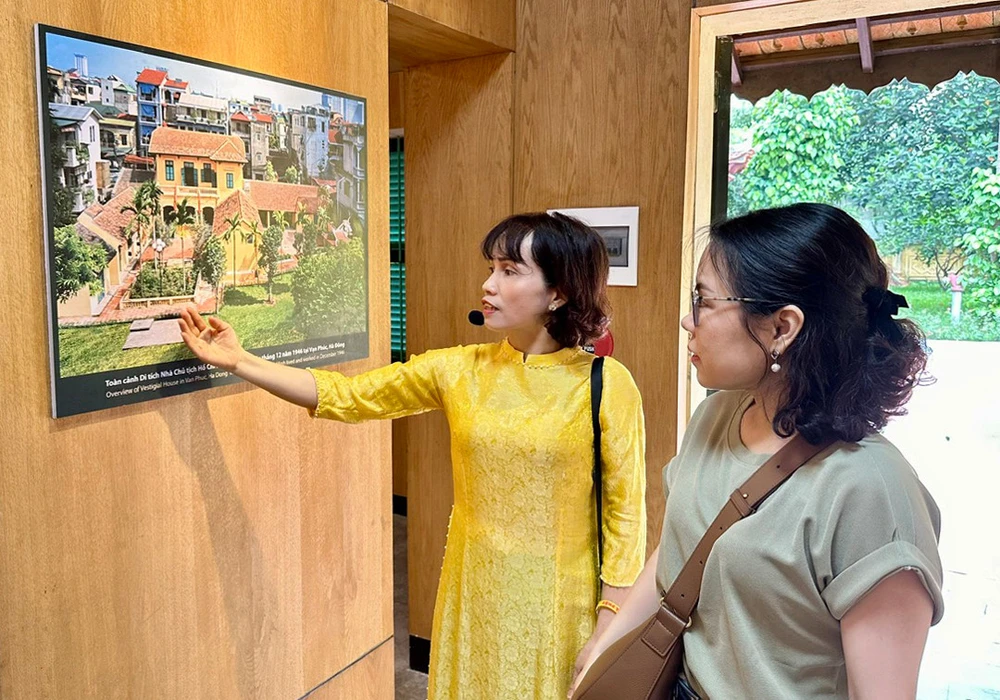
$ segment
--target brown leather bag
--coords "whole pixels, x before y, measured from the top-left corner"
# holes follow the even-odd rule
[[[691,616],[699,597],[705,562],[716,540],[733,524],[756,510],[759,504],[799,468],[831,443],[812,445],[800,436],[796,436],[769,459],[734,492],[701,539],[670,588],[662,598],[658,611],[642,624],[618,640],[595,660],[573,695],[573,700],[667,700],[677,679],[683,654],[682,634],[690,625]]]

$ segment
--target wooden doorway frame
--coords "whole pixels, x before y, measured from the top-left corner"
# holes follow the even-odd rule
[[[697,235],[711,223],[711,197],[715,61],[716,41],[719,37],[780,30],[832,22],[848,22],[871,15],[874,9],[870,0],[748,0],[743,2],[692,9],[690,35],[688,111],[686,151],[685,196],[681,254],[680,319],[690,312],[690,290],[693,283],[696,262],[704,249],[704,237]],[[706,390],[697,383],[688,361],[686,332],[679,334],[678,359],[678,413],[677,450],[694,408],[705,398]],[[879,0],[877,10],[878,15],[913,13],[963,6],[991,4],[989,0]]]

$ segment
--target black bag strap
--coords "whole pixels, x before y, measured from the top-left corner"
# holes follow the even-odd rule
[[[603,371],[604,357],[598,356],[592,361],[590,382],[591,392],[591,413],[594,441],[593,479],[596,501],[598,553],[599,568],[603,563],[603,531],[602,508],[602,468],[600,411],[603,389]]]

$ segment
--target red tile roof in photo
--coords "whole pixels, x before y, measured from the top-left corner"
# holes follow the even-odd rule
[[[167,79],[167,73],[162,71],[146,68],[139,75],[136,80],[137,83],[149,84],[159,86]]]
[[[152,132],[148,152],[153,155],[168,155],[206,158],[219,162],[247,163],[245,145],[240,137],[175,129],[167,127],[159,127]]]
[[[313,182],[318,186],[322,187],[326,187],[330,189],[331,193],[336,194],[338,190],[338,185],[337,181],[333,180],[329,180],[316,178],[313,178]]]
[[[165,87],[177,89],[186,89],[188,85],[188,82],[179,80],[172,79],[168,79],[165,84]]]
[[[123,160],[124,164],[129,165],[137,165],[149,167],[152,167],[154,163],[154,159],[140,156],[133,154],[127,154]]]
[[[250,196],[259,209],[263,211],[277,211],[297,214],[300,203],[304,205],[306,213],[313,214],[318,210],[318,190],[316,186],[284,183],[259,180],[250,180],[249,185]]]
[[[231,120],[234,121],[250,122],[250,119],[240,111],[238,111],[231,116]]]
[[[136,214],[129,212],[122,212],[120,208],[132,204],[136,187],[127,187],[103,205],[98,205],[100,210],[91,214],[93,207],[88,208],[78,219],[79,223],[91,229],[99,229],[107,235],[122,242],[126,241],[125,230]]]
[[[224,235],[229,229],[226,219],[231,219],[234,215],[247,226],[255,222],[263,229],[258,208],[243,190],[237,190],[220,204],[215,211],[213,226],[213,235]]]
[[[270,114],[262,113],[258,112],[254,114],[258,122],[271,123],[274,121],[273,120]]]

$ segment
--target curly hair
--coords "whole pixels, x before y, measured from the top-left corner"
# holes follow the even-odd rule
[[[804,314],[804,326],[783,355],[784,394],[773,420],[774,432],[785,437],[797,432],[814,444],[830,438],[854,442],[884,427],[890,417],[902,415],[914,387],[926,381],[926,340],[920,328],[910,320],[892,318],[901,297],[887,291],[888,274],[872,240],[858,222],[838,207],[808,203],[757,211],[711,226],[707,254],[736,296],[777,301],[742,303],[746,329],[767,358],[767,351],[750,329],[753,316],[770,315],[788,303],[798,306]]]
[[[517,214],[501,221],[486,235],[481,244],[482,256],[488,260],[499,257],[523,264],[521,247],[525,238],[532,233],[531,256],[542,272],[547,285],[561,293],[567,302],[551,313],[544,325],[551,337],[563,347],[576,347],[603,336],[609,322],[610,308],[607,292],[609,261],[605,242],[595,230],[576,219],[562,214],[541,212]]]

